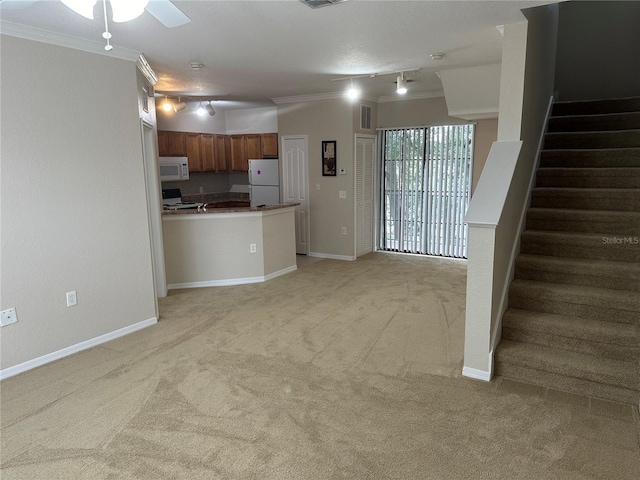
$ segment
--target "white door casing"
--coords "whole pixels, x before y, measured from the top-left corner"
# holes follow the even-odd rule
[[[284,202],[300,203],[295,209],[295,223],[296,253],[308,255],[310,250],[309,241],[310,226],[309,211],[308,166],[308,138],[305,134],[300,136],[282,136],[283,199]]]
[[[355,214],[355,245],[356,257],[360,256],[373,251],[374,227],[374,194],[375,190],[374,185],[375,155],[375,136],[357,134],[355,140],[355,173],[354,177],[355,185],[355,199],[356,203]]]

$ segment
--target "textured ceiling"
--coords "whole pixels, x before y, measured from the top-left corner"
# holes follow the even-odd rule
[[[224,98],[240,107],[272,104],[271,98],[338,92],[344,90],[346,83],[329,81],[339,77],[420,68],[419,73],[411,76],[410,93],[436,92],[442,88],[436,72],[442,69],[501,62],[501,37],[496,26],[525,20],[519,9],[556,2],[548,1],[409,1],[391,0],[383,1],[349,0],[344,3],[312,10],[297,0],[270,1],[173,1],[192,21],[177,28],[166,28],[147,12],[133,21],[123,24],[109,24],[115,50],[122,47],[143,52],[159,78],[157,91]],[[57,0],[40,0],[22,9],[1,11],[2,20],[35,27],[101,43],[104,28],[102,10],[96,7],[96,19],[92,21],[75,14]],[[376,98],[395,94],[395,75],[356,80],[365,95]],[[428,55],[435,52],[445,52],[444,60],[432,61]],[[201,62],[205,67],[196,71],[189,67],[190,62]]]

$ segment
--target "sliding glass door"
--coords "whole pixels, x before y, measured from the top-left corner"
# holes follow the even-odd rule
[[[385,250],[463,258],[467,256],[467,228],[463,221],[470,197],[470,184],[473,153],[474,125],[444,126],[384,130],[379,133],[382,163],[381,228],[380,248]]]

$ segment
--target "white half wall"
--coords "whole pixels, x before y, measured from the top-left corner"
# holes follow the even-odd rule
[[[448,69],[439,72],[445,95],[449,115],[467,120],[498,118],[501,75],[501,64],[495,64],[478,66]]]

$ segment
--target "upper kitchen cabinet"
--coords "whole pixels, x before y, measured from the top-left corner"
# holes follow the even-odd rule
[[[261,135],[261,142],[262,154],[260,158],[278,158],[278,133],[266,133]]]
[[[169,156],[168,132],[164,131],[157,131],[158,147],[158,156],[162,157]]]
[[[225,172],[230,170],[230,164],[229,166],[231,156],[230,151],[230,137],[227,135],[215,135],[215,170],[219,172]]]
[[[186,132],[176,132],[168,131],[167,134],[168,146],[168,150],[169,156],[187,156],[186,137]]]
[[[201,135],[197,133],[185,133],[186,151],[186,155],[188,159],[189,172],[199,172],[203,171],[203,164],[201,152]]]
[[[202,171],[216,171],[215,135],[209,134],[200,134],[200,145],[201,163]]]
[[[248,171],[248,155],[245,135],[230,135],[230,152],[231,154],[230,171]]]

